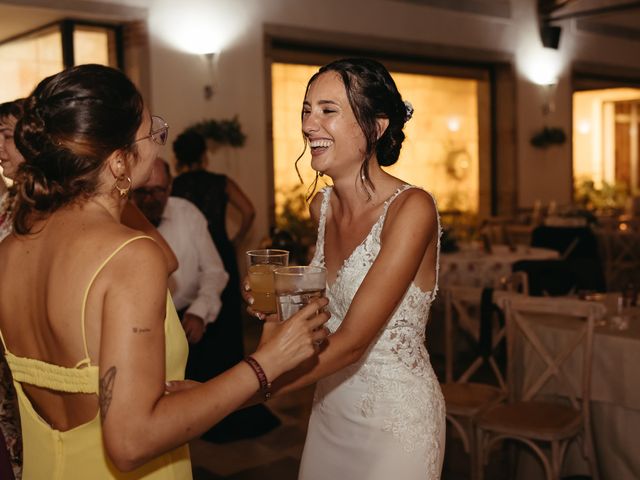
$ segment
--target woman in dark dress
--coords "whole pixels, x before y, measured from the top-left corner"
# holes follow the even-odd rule
[[[173,180],[172,195],[184,198],[195,204],[207,218],[210,235],[222,259],[225,269],[229,275],[229,281],[221,296],[222,306],[216,321],[208,326],[202,339],[198,344],[192,345],[187,366],[187,377],[199,381],[205,381],[221,373],[234,365],[244,357],[242,322],[242,299],[240,291],[240,280],[235,247],[241,243],[253,222],[256,213],[251,202],[234,181],[224,175],[212,173],[206,170],[207,148],[204,138],[196,132],[188,131],[178,136],[173,145],[178,171],[183,172]],[[214,441],[227,441],[259,435],[276,427],[280,423],[264,406],[260,405],[233,413],[202,437]],[[238,210],[241,216],[241,224],[235,236],[230,240],[226,228],[226,216],[228,204]]]

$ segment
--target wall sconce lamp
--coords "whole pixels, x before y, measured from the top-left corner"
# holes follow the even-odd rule
[[[204,53],[203,56],[207,64],[208,72],[209,83],[204,86],[203,91],[204,97],[207,101],[211,99],[215,93],[214,80],[215,82],[215,69],[216,53],[214,52]]]
[[[554,83],[549,83],[540,85],[542,101],[542,112],[545,116],[554,112],[555,112],[555,95],[557,83],[553,82]]]

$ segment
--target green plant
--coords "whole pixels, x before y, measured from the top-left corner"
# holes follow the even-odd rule
[[[276,229],[289,235],[294,243],[300,257],[306,258],[310,249],[315,243],[317,231],[314,222],[310,219],[308,211],[308,204],[306,198],[306,188],[302,184],[287,190],[281,190],[277,192],[278,196],[282,198],[283,202],[280,208],[276,212]]]
[[[242,130],[237,115],[231,119],[226,119],[218,120],[212,119],[204,120],[187,127],[185,131],[194,131],[200,134],[206,139],[210,139],[221,144],[226,144],[235,147],[241,147],[245,144],[246,136]]]
[[[576,182],[574,193],[575,201],[584,208],[590,210],[623,209],[630,194],[628,185],[618,182],[614,183],[610,183],[603,181],[598,188],[592,179],[583,179]]]

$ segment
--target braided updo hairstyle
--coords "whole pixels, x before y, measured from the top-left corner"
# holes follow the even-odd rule
[[[25,163],[20,166],[16,180],[18,187],[14,217],[14,231],[19,234],[29,233],[34,219],[45,217],[61,207],[75,201],[89,198],[96,193],[99,175],[108,157],[118,149],[136,156],[135,136],[142,120],[143,104],[142,97],[134,85],[122,72],[106,66],[89,64],[70,68],[41,81],[26,101],[22,118],[17,123],[14,136],[17,147],[25,158]]]
[[[382,166],[391,166],[397,162],[405,135],[403,131],[404,123],[408,120],[406,107],[394,81],[386,68],[378,61],[365,58],[347,58],[335,61],[323,66],[310,79],[307,85],[307,91],[318,76],[324,73],[332,71],[339,75],[345,87],[350,106],[365,137],[366,143],[365,159],[361,167],[360,176],[369,188],[374,189],[369,177],[367,165],[375,151],[378,164]],[[378,139],[377,122],[378,118],[385,118],[389,120],[388,126],[383,134]]]

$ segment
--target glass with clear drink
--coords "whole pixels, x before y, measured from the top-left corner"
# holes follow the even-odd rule
[[[260,249],[246,251],[249,282],[254,300],[252,307],[255,310],[265,314],[271,314],[277,312],[274,284],[274,270],[279,267],[288,266],[289,252],[285,250],[271,249]]]
[[[277,300],[277,309],[280,320],[283,321],[288,319],[312,300],[324,296],[326,284],[326,268],[317,266],[289,266],[277,268],[274,273],[275,289]]]

